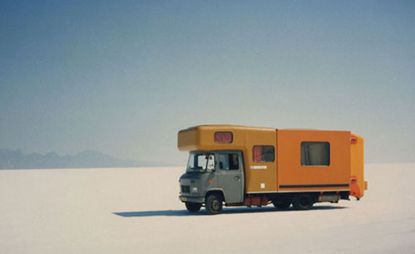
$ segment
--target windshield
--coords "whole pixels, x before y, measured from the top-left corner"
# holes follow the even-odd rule
[[[210,170],[214,168],[215,164],[214,155],[212,154],[200,152],[192,152],[194,153],[190,153],[186,172],[201,172],[206,171],[206,168]]]

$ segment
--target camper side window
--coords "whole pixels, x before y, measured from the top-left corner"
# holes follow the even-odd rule
[[[304,166],[326,166],[330,165],[330,144],[327,142],[302,142],[301,145],[301,165]]]
[[[253,147],[253,161],[256,162],[273,162],[275,157],[274,146],[259,146],[259,145]]]

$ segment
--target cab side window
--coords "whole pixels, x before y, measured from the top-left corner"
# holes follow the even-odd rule
[[[218,155],[218,165],[219,169],[224,170],[238,170],[239,168],[239,155],[236,153],[221,153],[219,154]]]

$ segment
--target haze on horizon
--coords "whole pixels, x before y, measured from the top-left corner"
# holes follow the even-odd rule
[[[178,165],[185,163],[186,154],[176,150],[177,130],[198,124],[223,123],[286,128],[347,129],[366,138],[366,162],[414,162],[413,150],[415,123],[415,1],[236,1],[232,2],[210,1],[116,1],[103,3],[99,1],[7,1],[0,4],[0,148],[19,149],[28,152],[71,154],[90,149],[99,151],[122,158],[170,163]]]

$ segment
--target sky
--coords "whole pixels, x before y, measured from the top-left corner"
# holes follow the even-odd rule
[[[365,137],[365,162],[415,162],[413,149],[415,141],[415,1],[0,1],[0,148],[21,149],[25,152],[72,154],[88,149],[100,151],[120,158],[185,165],[187,155],[177,150],[177,130],[200,124],[221,123],[281,128],[304,128],[349,130]]]

